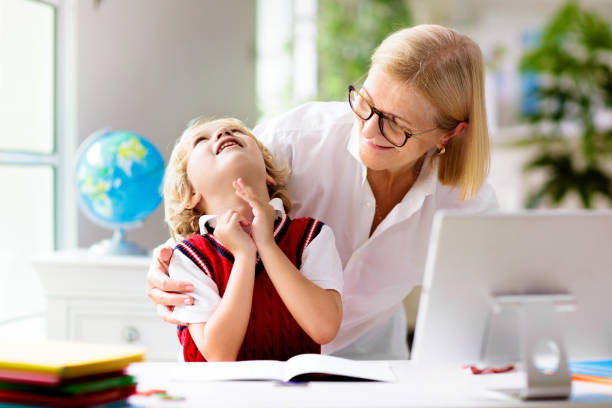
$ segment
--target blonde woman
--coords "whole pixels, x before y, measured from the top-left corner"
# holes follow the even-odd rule
[[[374,51],[368,73],[348,87],[348,102],[308,103],[255,128],[254,132],[276,157],[285,158],[292,170],[288,185],[293,202],[292,216],[309,215],[322,220],[333,229],[344,272],[343,317],[338,336],[330,343],[323,346],[322,352],[359,359],[403,359],[408,357],[405,318],[401,300],[422,280],[433,215],[440,209],[491,210],[497,207],[495,193],[485,181],[488,172],[489,150],[484,95],[483,61],[480,48],[469,38],[445,27],[434,25],[420,25],[393,33]],[[191,301],[186,283],[169,279],[165,272],[170,252],[165,248],[151,266],[147,280],[147,292],[164,320],[177,323],[170,314],[173,306]]]

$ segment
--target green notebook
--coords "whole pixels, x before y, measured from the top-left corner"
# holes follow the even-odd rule
[[[55,386],[43,386],[6,382],[0,382],[0,389],[28,392],[40,394],[59,395],[75,395],[95,392],[131,385],[135,385],[136,381],[134,377],[126,375],[119,375],[117,376],[88,381]]]

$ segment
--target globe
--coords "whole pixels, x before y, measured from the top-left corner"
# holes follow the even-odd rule
[[[161,187],[164,171],[164,159],[154,145],[142,136],[133,132],[122,130],[102,130],[93,134],[83,142],[78,151],[75,171],[77,194],[80,207],[89,218],[99,225],[116,231],[112,238],[91,247],[95,252],[126,254],[146,254],[145,250],[133,243],[125,241],[123,230],[140,226],[142,221],[156,209],[162,200]]]

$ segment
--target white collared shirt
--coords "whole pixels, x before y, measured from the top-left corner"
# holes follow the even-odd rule
[[[191,282],[194,286],[194,290],[191,294],[194,299],[194,304],[187,306],[178,305],[174,308],[173,317],[178,320],[185,323],[197,323],[206,322],[215,310],[221,300],[216,283],[209,277],[190,259],[180,251],[174,251],[169,266],[169,274],[171,278]],[[302,254],[302,265],[300,270],[305,277],[318,286],[324,289],[332,289],[343,295],[343,276],[341,262],[335,244],[333,232],[327,225],[324,225],[318,235],[307,245]],[[203,215],[198,219],[200,231],[205,232],[208,226],[215,228],[217,215]],[[268,203],[274,207],[277,218],[285,217],[284,207],[281,198],[274,198]]]
[[[476,197],[460,203],[457,190],[441,185],[437,178],[437,160],[430,164],[431,153],[425,162],[415,184],[379,225],[370,238],[369,233],[375,210],[375,199],[366,177],[368,171],[358,155],[358,136],[355,118],[347,102],[312,102],[300,106],[255,128],[254,133],[272,152],[277,159],[284,159],[292,170],[289,182],[289,193],[293,203],[292,217],[310,216],[322,220],[333,229],[344,272],[343,319],[339,334],[331,343],[323,346],[322,352],[341,354],[342,349],[354,348],[344,356],[355,358],[375,358],[390,359],[407,357],[402,301],[415,285],[421,285],[433,216],[438,209],[464,209],[472,211],[485,211],[497,208],[497,200],[491,186],[486,182]]]

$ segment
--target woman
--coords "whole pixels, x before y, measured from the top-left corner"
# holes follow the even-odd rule
[[[333,228],[344,271],[343,320],[338,336],[321,351],[358,359],[402,359],[408,357],[402,301],[415,285],[421,284],[431,225],[435,212],[440,209],[490,210],[497,207],[494,191],[484,182],[488,170],[489,150],[484,99],[483,61],[480,49],[471,39],[450,29],[434,25],[421,25],[393,33],[374,52],[370,69],[364,81],[359,80],[349,87],[349,103],[308,103],[255,128],[254,133],[268,146],[275,156],[285,158],[292,170],[288,189],[293,203],[292,217],[309,215],[320,219]],[[190,300],[187,295],[167,292],[186,292],[189,288],[186,283],[169,280],[165,274],[170,250],[165,248],[150,269],[147,280],[147,292],[164,320],[173,322],[169,316],[172,306]]]

